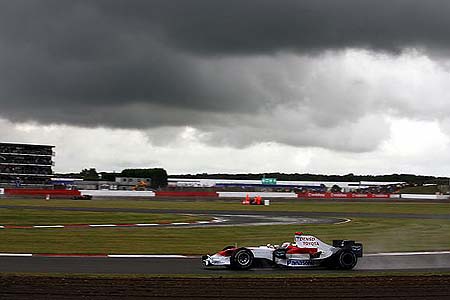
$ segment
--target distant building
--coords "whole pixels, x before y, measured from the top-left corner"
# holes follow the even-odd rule
[[[151,185],[151,178],[144,178],[124,177],[117,177],[116,176],[115,181],[118,187],[118,189],[123,190],[146,190],[150,189]]]
[[[116,177],[115,180],[115,182],[121,185],[125,185],[130,186],[130,185],[134,186],[136,185],[145,183],[146,184],[151,185],[151,178],[143,178],[125,177]]]
[[[3,186],[15,186],[17,187],[35,185],[45,185],[50,184],[50,179],[53,175],[52,167],[54,166],[53,157],[55,153],[53,150],[54,146],[48,145],[22,144],[16,143],[0,143],[0,184]]]
[[[142,191],[151,190],[151,178],[145,178],[123,177],[116,177],[115,181],[97,180],[77,180],[71,182],[76,189],[83,190],[140,190]]]
[[[114,181],[94,180],[80,180],[82,181],[78,181],[74,182],[74,187],[79,190],[117,190],[118,186],[116,182]]]

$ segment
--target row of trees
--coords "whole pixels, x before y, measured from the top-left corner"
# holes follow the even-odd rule
[[[115,181],[116,176],[117,177],[147,178],[151,178],[151,188],[158,188],[167,186],[167,178],[168,176],[166,170],[159,168],[135,169],[125,169],[119,173],[113,172],[99,172],[94,168],[90,168],[88,169],[84,169],[79,173],[64,174],[65,176],[72,177],[80,177],[84,180],[96,180]]]

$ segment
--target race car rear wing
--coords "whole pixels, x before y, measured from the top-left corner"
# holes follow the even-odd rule
[[[355,241],[351,240],[333,240],[333,247],[340,248],[341,248],[352,251],[358,257],[362,257],[363,255],[363,247],[362,243],[356,243]]]

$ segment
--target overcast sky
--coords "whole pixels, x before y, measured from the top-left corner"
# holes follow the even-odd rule
[[[164,167],[169,173],[228,172],[280,172],[354,174],[410,173],[449,176],[450,161],[450,0],[271,0],[227,0],[95,1],[0,0],[0,140],[6,142],[26,142],[56,145],[56,172],[77,171],[89,167],[110,171],[131,167]]]

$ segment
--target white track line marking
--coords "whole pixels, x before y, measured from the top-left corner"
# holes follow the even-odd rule
[[[187,258],[187,256],[183,255],[143,255],[145,254],[140,255],[136,255],[118,254],[111,254],[106,256],[113,258]]]
[[[352,221],[351,220],[351,219],[346,218],[342,218],[345,220],[340,222],[334,223],[335,225],[344,224]]]
[[[31,257],[32,255],[32,254],[16,253],[0,253],[0,256],[4,256],[17,257]]]
[[[226,221],[225,219],[215,218],[214,220],[208,221],[197,221],[192,223],[184,222],[179,222],[159,224],[160,223],[149,223],[127,224],[78,224],[56,225],[34,225],[17,228],[16,229],[49,228],[55,228],[90,227],[94,228],[105,227],[134,227],[155,226],[159,226],[188,225],[203,224],[207,224],[218,223]],[[0,224],[0,229],[6,229],[9,227]]]
[[[450,254],[450,251],[427,251],[423,252],[397,252],[379,253],[365,254],[362,256],[368,256],[366,257],[375,256],[402,256],[421,255],[433,255],[446,254]]]

